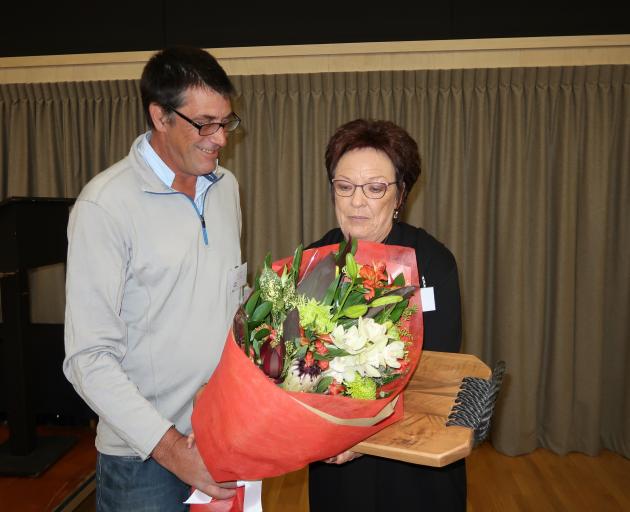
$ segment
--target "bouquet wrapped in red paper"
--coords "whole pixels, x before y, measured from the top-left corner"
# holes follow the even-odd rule
[[[334,456],[352,447],[402,417],[402,391],[418,363],[422,345],[422,316],[419,310],[418,274],[414,249],[369,242],[357,241],[302,251],[300,246],[292,257],[272,263],[268,257],[251,294],[236,314],[218,366],[196,404],[191,420],[199,451],[210,473],[216,481],[255,480],[276,476],[299,469],[312,462]]]

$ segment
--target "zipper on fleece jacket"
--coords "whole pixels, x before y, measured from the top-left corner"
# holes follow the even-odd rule
[[[199,212],[195,203],[189,196],[179,191],[159,192],[146,191],[147,193],[159,195],[169,195],[180,194],[187,198],[193,207],[200,220],[202,233],[205,245],[208,246],[209,245],[205,219],[203,213],[203,209],[205,209],[205,202],[207,194],[211,187],[208,187],[204,192],[203,196],[202,207],[202,212]]]

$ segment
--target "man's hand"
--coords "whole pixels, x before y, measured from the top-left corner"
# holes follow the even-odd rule
[[[173,473],[181,480],[210,496],[217,499],[226,499],[235,495],[235,482],[217,483],[208,472],[195,445],[189,446],[187,438],[178,432],[175,428],[171,427],[157,444],[152,453],[152,457],[161,465]]]
[[[363,454],[351,451],[352,450],[347,450],[336,456],[323,460],[323,462],[331,464],[335,464],[339,465],[350,461],[363,455]]]

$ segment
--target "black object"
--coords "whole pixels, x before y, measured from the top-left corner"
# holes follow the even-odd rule
[[[27,271],[32,268],[58,263],[65,262],[67,251],[66,231],[69,211],[74,199],[13,197],[0,202],[0,239],[2,243],[0,254],[0,283],[2,302],[3,387],[7,395],[7,415],[9,430],[9,440],[0,446],[0,475],[35,476],[41,473],[73,446],[77,439],[70,437],[37,437],[35,423],[33,385],[34,348],[31,334],[29,289]]]
[[[447,421],[446,426],[464,426],[474,430],[474,441],[476,446],[487,438],[490,428],[490,422],[507,364],[503,361],[499,361],[495,366],[489,380],[473,377],[465,377],[462,382],[453,407]]]

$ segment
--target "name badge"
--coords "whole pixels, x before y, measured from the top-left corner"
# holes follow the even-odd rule
[[[434,293],[434,287],[424,287],[420,288],[421,294],[421,303],[423,312],[435,311],[436,307]]]
[[[247,262],[246,262],[229,270],[228,275],[228,288],[232,296],[240,303],[243,299],[243,290],[246,284],[247,278]]]

